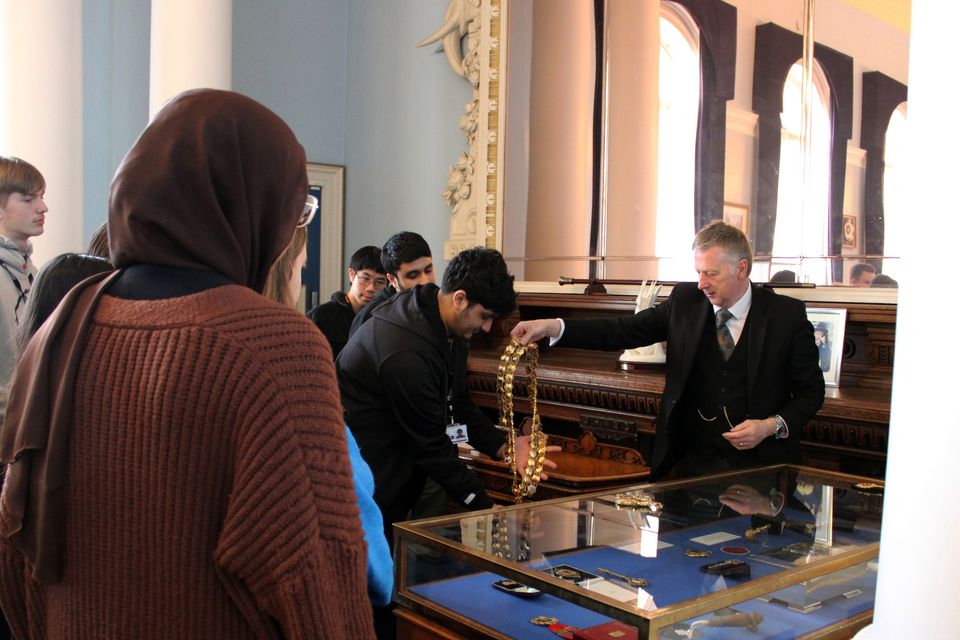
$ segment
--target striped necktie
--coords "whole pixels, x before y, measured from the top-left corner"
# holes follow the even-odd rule
[[[728,361],[734,350],[736,345],[726,322],[734,316],[727,308],[720,308],[717,312],[715,317],[718,343],[722,354],[725,361]]]

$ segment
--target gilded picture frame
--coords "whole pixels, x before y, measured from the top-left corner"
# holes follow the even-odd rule
[[[723,221],[741,230],[749,239],[749,206],[747,205],[730,202],[724,202],[723,211]]]

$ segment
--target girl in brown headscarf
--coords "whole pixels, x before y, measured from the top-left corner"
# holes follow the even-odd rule
[[[287,126],[264,106],[232,92],[199,90],[179,95],[156,116],[125,158],[113,182],[109,215],[111,258],[120,270],[109,277],[95,276],[73,290],[31,342],[16,373],[7,420],[0,435],[0,457],[9,465],[0,503],[0,600],[17,637],[52,636],[166,638],[372,637],[365,573],[365,554],[329,346],[306,318],[259,295],[272,263],[287,245],[302,214],[307,193],[304,152]]]

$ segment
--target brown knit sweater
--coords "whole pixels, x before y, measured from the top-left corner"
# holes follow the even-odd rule
[[[233,284],[167,301],[130,301],[104,296],[89,331],[75,389],[75,416],[70,441],[64,574],[60,584],[45,588],[25,576],[24,559],[4,541],[0,545],[0,600],[17,638],[373,638],[371,610],[366,593],[365,550],[345,440],[343,418],[329,345],[308,319]]]

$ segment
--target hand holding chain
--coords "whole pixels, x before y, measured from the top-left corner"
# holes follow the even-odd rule
[[[538,349],[535,343],[523,345],[515,337],[506,348],[500,360],[497,376],[497,386],[499,413],[498,427],[506,432],[506,459],[513,471],[513,480],[512,489],[515,502],[520,503],[525,497],[533,495],[540,481],[543,470],[547,446],[547,436],[543,434],[537,404],[537,389],[536,370],[538,355]],[[522,474],[516,469],[516,431],[514,423],[513,398],[513,386],[517,367],[525,355],[528,378],[528,392],[531,405],[531,427],[529,455]]]

